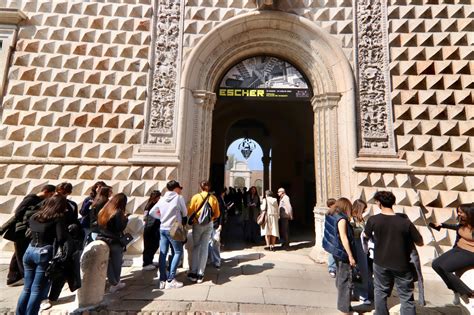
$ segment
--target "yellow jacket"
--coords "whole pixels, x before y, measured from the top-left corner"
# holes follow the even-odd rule
[[[196,211],[197,211],[207,196],[208,192],[203,191],[199,193],[194,195],[191,199],[188,209],[188,218]],[[220,211],[219,204],[217,199],[214,195],[210,195],[208,199],[208,201],[212,209],[212,221],[216,220],[220,215]],[[199,212],[195,217],[195,219],[199,217]]]

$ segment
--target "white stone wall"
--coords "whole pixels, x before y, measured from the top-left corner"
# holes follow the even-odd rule
[[[413,0],[390,0],[388,9],[390,55],[391,55],[392,101],[394,107],[394,127],[397,140],[399,156],[406,160],[412,171],[406,174],[394,174],[374,172],[358,173],[358,183],[361,196],[370,202],[375,191],[383,189],[392,190],[397,197],[397,211],[406,213],[418,227],[428,245],[420,249],[423,263],[427,263],[438,251],[450,248],[455,239],[455,231],[446,230],[434,231],[435,243],[431,233],[426,226],[426,222],[455,222],[455,208],[459,203],[474,202],[474,94],[473,90],[474,70],[473,28],[474,6],[471,1],[456,0],[450,1],[439,0],[430,2]]]
[[[152,0],[104,1],[25,0],[21,1],[0,1],[0,6],[18,8],[27,14],[28,19],[20,25],[17,44],[11,62],[5,96],[3,100],[0,128],[0,221],[4,222],[26,193],[35,192],[46,183],[58,184],[63,181],[69,181],[75,186],[71,198],[80,204],[91,186],[96,180],[102,180],[113,187],[114,192],[124,192],[129,196],[128,211],[140,214],[150,192],[155,189],[163,190],[167,180],[176,177],[176,168],[135,165],[129,162],[135,146],[141,143],[145,119],[147,95],[152,16]],[[0,247],[4,248],[7,243],[3,239]],[[137,242],[138,250],[141,242]]]

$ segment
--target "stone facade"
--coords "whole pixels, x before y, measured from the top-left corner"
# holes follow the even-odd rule
[[[128,210],[140,214],[150,192],[155,189],[164,190],[166,181],[175,178],[183,182],[188,196],[197,190],[197,181],[209,175],[210,146],[216,82],[226,69],[246,57],[259,54],[273,54],[290,61],[305,73],[313,88],[314,131],[317,190],[316,225],[320,224],[326,198],[342,195],[352,198],[361,197],[371,204],[374,192],[380,189],[391,189],[397,196],[397,210],[407,213],[423,233],[427,244],[432,237],[425,225],[426,220],[453,221],[455,204],[474,200],[473,14],[474,8],[470,0],[434,1],[408,0],[291,0],[267,1],[243,0],[89,0],[0,0],[0,7],[19,9],[27,16],[18,26],[16,43],[8,66],[8,75],[3,95],[0,130],[0,221],[6,220],[24,195],[47,183],[71,182],[75,187],[71,198],[80,203],[93,183],[101,179],[130,196]],[[441,247],[449,247],[454,240],[452,232],[433,232]],[[430,245],[421,249],[424,262],[434,256],[435,248]],[[0,247],[10,249],[10,244],[2,240]],[[140,251],[140,241],[131,246]]]

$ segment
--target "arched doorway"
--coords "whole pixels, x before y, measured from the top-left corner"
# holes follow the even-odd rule
[[[356,109],[354,76],[349,62],[337,40],[306,18],[282,12],[270,11],[255,11],[250,13],[237,16],[219,25],[202,38],[187,58],[182,72],[178,108],[179,125],[184,126],[184,132],[178,132],[177,144],[180,154],[180,166],[178,171],[186,186],[196,191],[200,179],[209,177],[211,150],[213,111],[217,97],[215,92],[225,72],[239,61],[251,56],[262,55],[270,55],[288,61],[304,72],[313,89],[313,97],[310,102],[313,112],[314,157],[316,188],[316,204],[314,209],[317,245],[321,243],[321,222],[324,218],[325,201],[330,197],[346,196],[350,198],[355,195],[357,185],[356,173],[352,170],[357,154]]]
[[[257,141],[263,148],[264,189],[270,189],[275,192],[281,187],[285,188],[292,201],[294,212],[293,225],[298,225],[298,231],[313,231],[313,209],[315,205],[314,146],[313,128],[314,118],[311,102],[312,90],[305,77],[300,70],[285,60],[273,56],[260,55],[248,57],[231,66],[223,76],[216,91],[217,97],[213,112],[211,158],[211,169],[210,178],[217,186],[221,185],[226,155],[226,146],[237,137],[246,134]],[[269,157],[270,149],[273,153],[272,161]],[[269,166],[271,160],[273,166],[271,172]],[[273,182],[270,186],[270,176]]]

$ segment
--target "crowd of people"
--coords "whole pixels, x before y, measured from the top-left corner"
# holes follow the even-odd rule
[[[15,250],[10,263],[6,284],[10,286],[24,285],[17,307],[17,314],[37,314],[42,309],[49,309],[58,299],[66,282],[72,292],[81,287],[80,260],[84,247],[96,240],[105,242],[109,248],[109,257],[107,269],[108,292],[115,293],[127,285],[121,281],[121,274],[124,252],[133,237],[125,231],[131,214],[127,212],[127,196],[123,193],[114,193],[112,188],[100,180],[90,188],[89,194],[83,201],[79,210],[77,203],[67,198],[73,191],[73,185],[67,182],[56,185],[44,185],[39,193],[26,195],[10,219],[3,225],[0,231],[4,238],[13,241]],[[282,246],[288,246],[288,222],[292,217],[291,203],[283,188],[278,189],[279,203],[271,191],[266,191],[263,199],[258,195],[256,186],[248,189],[225,188],[216,193],[212,192],[210,184],[206,179],[200,183],[201,191],[193,196],[187,206],[181,193],[183,188],[175,179],[167,183],[165,195],[158,191],[152,191],[144,208],[143,251],[143,270],[148,271],[157,269],[153,259],[159,249],[159,289],[181,288],[184,284],[176,280],[177,267],[182,263],[183,247],[188,240],[188,230],[193,230],[190,234],[192,249],[191,262],[187,278],[193,282],[200,283],[204,281],[204,275],[208,261],[218,270],[221,265],[220,251],[221,243],[221,233],[228,215],[239,216],[244,221],[243,232],[246,241],[256,243],[264,236],[267,245],[266,250],[274,250],[276,240],[281,237]],[[168,263],[168,251],[171,257]]]
[[[24,285],[17,307],[17,314],[38,314],[39,310],[49,308],[59,297],[66,282],[71,292],[81,287],[80,259],[83,248],[91,242],[97,240],[105,242],[110,249],[107,272],[109,292],[114,293],[126,286],[121,280],[123,254],[133,237],[125,231],[128,223],[127,196],[123,193],[114,193],[112,188],[100,181],[94,184],[79,208],[77,204],[67,197],[74,191],[72,184],[45,185],[39,193],[26,195],[10,219],[0,229],[3,237],[14,242],[15,251],[12,257],[7,278],[7,285]],[[239,216],[243,221],[243,234],[246,241],[256,243],[264,237],[266,243],[265,250],[274,251],[278,238],[283,249],[289,246],[289,222],[293,217],[291,202],[284,188],[278,188],[278,198],[268,189],[261,198],[256,187],[242,190],[231,188],[212,193],[209,181],[205,180],[200,183],[200,192],[192,196],[188,206],[182,194],[183,187],[173,179],[166,184],[166,192],[152,191],[144,208],[143,253],[143,270],[148,271],[158,269],[152,260],[158,250],[159,289],[176,289],[184,285],[176,279],[177,270],[181,263],[186,242],[190,242],[191,258],[187,278],[193,283],[202,283],[205,277],[206,265],[210,262],[215,268],[220,269],[221,233],[226,230],[228,216]],[[416,314],[413,291],[415,280],[419,286],[419,303],[425,305],[420,259],[415,246],[423,246],[423,238],[406,215],[394,212],[395,196],[389,191],[378,191],[373,198],[380,212],[366,219],[364,215],[367,208],[366,202],[358,199],[353,202],[345,198],[327,200],[328,212],[326,217],[323,247],[329,252],[328,271],[335,280],[338,293],[337,309],[346,314],[352,312],[351,301],[355,296],[365,304],[374,304],[377,315],[388,314],[387,300],[395,284],[401,303],[401,315]],[[460,278],[461,274],[474,266],[474,203],[460,205],[457,210],[458,224],[430,223],[431,228],[438,229],[445,228],[457,230],[457,238],[454,247],[434,260],[432,266],[450,289],[463,299],[472,298],[473,292]]]
[[[406,214],[397,213],[393,210],[396,200],[394,194],[388,191],[378,191],[373,198],[380,212],[365,219],[363,214],[367,208],[366,202],[359,199],[352,202],[346,198],[332,199],[327,200],[328,212],[326,216],[323,247],[329,254],[328,263],[329,274],[335,279],[337,291],[337,309],[344,314],[352,313],[351,301],[355,298],[365,304],[374,305],[376,315],[389,315],[387,301],[395,285],[401,305],[400,311],[401,315],[414,315],[416,312],[414,294],[414,282],[418,281],[419,305],[425,305],[423,281],[420,261],[416,246],[423,246],[423,238]],[[432,267],[455,294],[465,301],[473,297],[473,290],[460,279],[462,273],[474,267],[474,203],[460,205],[457,209],[458,224],[444,224],[430,223],[430,227],[437,229],[446,228],[457,230],[457,238],[453,248],[436,258],[432,263]]]

